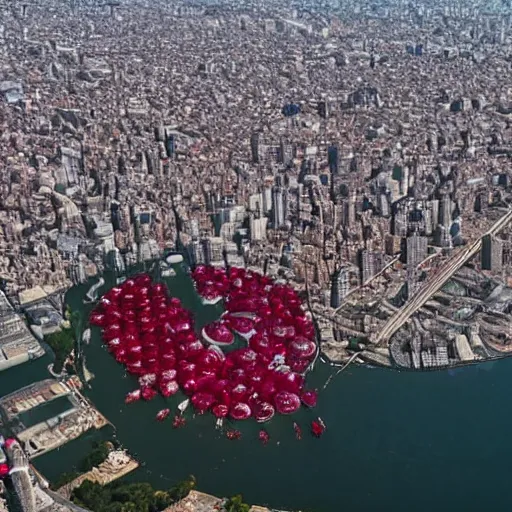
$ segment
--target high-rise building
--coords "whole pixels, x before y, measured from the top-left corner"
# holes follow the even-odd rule
[[[439,206],[439,224],[443,225],[445,228],[449,228],[451,224],[452,218],[452,202],[449,196],[447,195],[443,197]]]
[[[481,261],[481,268],[484,270],[489,270],[495,272],[500,272],[503,264],[503,245],[502,241],[491,235],[486,235],[482,238]]]
[[[258,133],[254,133],[251,137],[251,147],[252,159],[253,163],[259,163],[259,144],[260,134]]]
[[[350,289],[349,272],[347,268],[342,268],[335,271],[331,278],[331,289],[330,304],[332,308],[338,308],[341,304],[344,298],[347,296]]]
[[[421,236],[415,233],[411,236],[407,237],[407,255],[406,253],[408,271],[410,269],[414,269],[426,258],[428,249],[428,238],[424,236]]]
[[[260,241],[266,239],[266,228],[268,220],[268,217],[255,218],[252,215],[250,218],[250,235],[251,241]]]
[[[272,219],[274,230],[284,225],[286,222],[288,215],[287,208],[288,210],[288,195],[287,190],[283,187],[279,186],[275,186],[272,190]]]
[[[375,275],[381,271],[383,267],[383,257],[382,253],[365,250],[361,251],[361,282],[364,283],[371,279]]]
[[[339,171],[339,153],[338,146],[336,145],[332,145],[328,147],[328,162],[329,168],[331,175],[337,175]]]

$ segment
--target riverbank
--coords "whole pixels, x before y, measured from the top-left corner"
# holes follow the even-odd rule
[[[113,450],[108,455],[106,460],[96,467],[74,479],[74,480],[58,489],[58,493],[67,499],[70,499],[73,490],[78,487],[86,480],[102,485],[106,485],[130,473],[139,467],[139,463],[124,450]]]
[[[225,510],[224,505],[226,500],[209,494],[194,490],[192,490],[187,496],[177,503],[172,505],[161,512],[212,512],[217,511],[221,512]],[[247,512],[271,512],[269,508],[253,505]]]

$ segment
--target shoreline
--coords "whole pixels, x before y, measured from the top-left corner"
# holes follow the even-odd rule
[[[73,490],[78,487],[86,480],[103,485],[107,485],[120,478],[139,468],[140,464],[135,458],[128,454],[127,450],[119,449],[110,451],[105,460],[98,466],[80,475],[70,482],[60,487],[56,492],[65,498],[70,499]]]

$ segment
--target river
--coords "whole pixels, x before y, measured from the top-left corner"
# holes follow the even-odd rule
[[[190,474],[195,474],[200,490],[221,496],[243,493],[245,501],[280,508],[320,512],[392,510],[396,511],[467,510],[507,510],[510,504],[508,467],[512,450],[504,430],[512,416],[508,399],[508,384],[512,370],[512,359],[457,370],[421,373],[352,367],[334,379],[320,395],[318,407],[313,411],[303,410],[293,417],[276,417],[267,427],[272,439],[266,447],[257,442],[258,426],[251,421],[241,424],[243,438],[238,441],[227,441],[214,427],[214,418],[210,415],[189,419],[186,428],[173,431],[170,420],[159,424],[153,417],[166,403],[162,397],[148,403],[123,404],[125,394],[136,387],[135,381],[104,350],[95,331],[91,343],[85,350],[87,366],[96,375],[88,394],[97,407],[117,428],[116,437],[144,465],[126,479],[149,481],[156,487],[165,488]],[[92,439],[109,437],[109,430],[93,432],[35,460],[36,467],[51,480],[74,466],[89,449]],[[0,389],[3,394],[47,375],[47,358],[0,373]],[[219,313],[215,307],[202,308],[186,276],[179,275],[170,282],[173,293],[181,298],[185,306],[195,308],[198,324],[210,321]],[[305,434],[302,441],[295,440],[292,424],[295,419],[306,429],[311,420],[319,414],[329,428],[319,441]],[[334,369],[320,363],[308,379],[313,386],[321,387]],[[71,302],[78,304],[84,288],[72,292]]]

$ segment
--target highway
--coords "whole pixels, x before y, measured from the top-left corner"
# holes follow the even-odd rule
[[[394,315],[390,317],[381,330],[374,339],[375,344],[382,344],[388,341],[396,331],[400,329],[410,318],[416,312],[440,289],[444,286],[461,267],[470,259],[479,252],[482,246],[482,239],[486,234],[495,235],[509,223],[512,219],[512,210],[510,210],[502,217],[480,238],[464,248],[448,259],[444,266],[428,279],[412,298]]]

